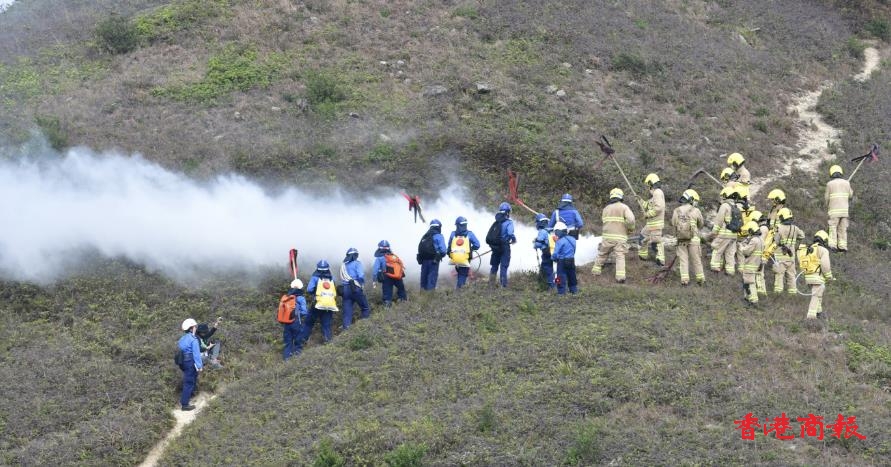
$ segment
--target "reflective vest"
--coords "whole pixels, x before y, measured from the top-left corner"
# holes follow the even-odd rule
[[[331,279],[325,278],[320,278],[317,284],[315,294],[316,299],[314,307],[319,310],[334,311],[338,311],[336,303],[336,298],[337,294],[335,284]]]
[[[555,233],[551,233],[548,237],[548,243],[549,247],[550,255],[553,256],[556,244],[558,238],[556,234]]]
[[[471,252],[469,239],[464,236],[460,236],[456,235],[452,240],[450,247],[450,252],[449,257],[452,264],[462,267],[470,267],[470,256]]]

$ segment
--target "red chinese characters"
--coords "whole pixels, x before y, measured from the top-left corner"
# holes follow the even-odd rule
[[[824,439],[824,430],[828,431],[831,437],[849,439],[854,436],[863,441],[867,437],[858,432],[856,416],[847,417],[839,413],[835,423],[825,424],[824,417],[810,413],[805,417],[796,417],[800,425],[799,438],[815,438],[820,441]],[[755,440],[756,430],[761,429],[764,436],[768,436],[772,433],[777,440],[790,440],[796,437],[790,423],[790,419],[784,411],[779,417],[765,417],[762,422],[750,412],[745,415],[742,419],[733,421],[743,440]]]

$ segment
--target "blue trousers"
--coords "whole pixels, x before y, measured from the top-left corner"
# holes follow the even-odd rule
[[[439,261],[434,259],[435,260],[422,260],[421,269],[420,286],[422,290],[434,290],[436,287],[438,276]]]
[[[491,267],[490,274],[495,274],[500,271],[500,282],[502,287],[507,287],[508,283],[507,272],[510,263],[511,255],[511,250],[509,245],[506,245],[498,250],[493,249],[490,264]]]
[[[286,360],[292,356],[299,355],[301,346],[298,345],[299,340],[303,326],[302,321],[295,320],[292,324],[283,324],[283,338],[284,342],[283,359]]]
[[[554,277],[554,264],[549,253],[548,255],[542,255],[539,273],[543,281],[547,284],[549,288],[554,288],[555,284]]]
[[[469,275],[470,269],[469,267],[463,267],[457,266],[455,267],[457,274],[457,280],[456,289],[459,289],[464,286],[467,280]]]
[[[182,407],[189,405],[189,402],[196,388],[198,379],[198,373],[193,359],[189,356],[185,357],[181,369],[183,372],[183,383],[180,403]]]
[[[343,308],[342,325],[344,330],[349,329],[353,321],[353,307],[354,303],[358,305],[361,311],[360,318],[365,319],[370,316],[370,309],[369,304],[363,290],[348,283],[343,285],[342,308]]]
[[[565,293],[568,285],[569,292],[573,294],[578,293],[576,270],[574,258],[567,260],[557,260],[557,275],[559,279],[557,286],[557,293],[561,295]]]
[[[393,300],[393,290],[395,286],[397,293],[397,297],[401,300],[407,300],[407,295],[403,279],[394,279],[384,275],[382,283],[382,299],[385,305],[391,304]]]
[[[317,320],[321,322],[322,333],[324,342],[329,342],[332,337],[332,329],[333,311],[320,310],[313,307],[310,311],[304,322],[301,332],[298,338],[296,353],[300,353],[305,343],[310,337]]]

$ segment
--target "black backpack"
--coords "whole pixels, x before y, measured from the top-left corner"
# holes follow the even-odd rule
[[[741,210],[734,203],[730,204],[731,210],[731,220],[727,224],[726,228],[730,231],[735,233],[739,233],[743,225],[743,222]]]
[[[182,367],[184,362],[184,353],[181,349],[177,347],[177,350],[174,357],[174,362],[178,367]]]
[[[498,248],[502,247],[503,243],[501,236],[501,227],[502,223],[506,221],[506,219],[502,220],[497,220],[493,222],[488,231],[485,240],[488,245],[493,248]]]
[[[433,232],[429,231],[421,238],[418,247],[418,260],[429,260],[436,259],[437,255],[433,238]]]

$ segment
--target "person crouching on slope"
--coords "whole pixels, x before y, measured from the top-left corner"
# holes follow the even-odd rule
[[[315,297],[314,303],[304,323],[298,342],[297,354],[301,352],[303,346],[310,336],[317,320],[321,322],[321,327],[324,344],[330,342],[332,338],[332,329],[333,313],[338,311],[336,303],[337,290],[330,269],[329,263],[325,260],[320,260],[307,285],[307,292]]]
[[[543,214],[540,213],[536,215],[536,226],[538,230],[538,234],[536,238],[533,242],[533,248],[540,251],[540,259],[539,276],[542,282],[550,289],[555,288],[554,277],[554,266],[552,256],[556,242],[555,236],[549,227],[549,219]]]
[[[361,311],[360,319],[365,319],[369,318],[371,310],[364,291],[365,277],[364,269],[361,262],[357,259],[359,254],[357,249],[352,247],[347,250],[340,271],[340,277],[343,288],[342,301],[343,310],[342,323],[342,329],[345,330],[349,329],[353,321],[353,303],[357,304]]]
[[[627,241],[627,234],[635,228],[635,216],[629,207],[623,203],[624,193],[620,188],[615,188],[610,191],[608,205],[602,210],[602,222],[603,226],[602,239],[598,249],[598,254],[591,271],[596,277],[602,273],[602,266],[607,260],[610,254],[615,252],[615,278],[618,283],[626,283],[625,256],[628,250]]]
[[[495,221],[487,234],[486,241],[492,249],[492,256],[490,260],[490,269],[489,284],[494,287],[496,283],[496,273],[500,273],[500,286],[506,288],[508,285],[508,269],[511,258],[511,244],[516,243],[516,238],[514,234],[514,227],[513,222],[510,218],[511,208],[510,204],[506,202],[502,202],[499,207],[499,211],[495,214]]]
[[[418,247],[417,261],[421,268],[420,286],[421,290],[435,290],[438,279],[439,262],[446,256],[447,250],[444,239],[441,233],[441,222],[433,218],[429,224],[429,228],[420,241]]]
[[[473,252],[479,250],[480,244],[474,233],[467,228],[468,222],[464,216],[458,216],[455,222],[456,229],[451,233],[447,244],[448,248],[447,253],[451,263],[455,265],[457,276],[456,289],[463,287],[467,280],[470,270],[470,262]]]
[[[378,244],[378,249],[374,252],[375,260],[372,273],[374,280],[382,284],[382,299],[384,306],[388,308],[392,305],[393,299],[393,288],[395,287],[397,291],[397,298],[403,301],[408,300],[403,278],[405,277],[404,266],[400,258],[391,251],[390,243],[386,240],[381,240]]]
[[[190,404],[189,402],[196,389],[198,381],[198,373],[201,372],[203,367],[198,339],[195,335],[198,323],[192,318],[185,319],[181,326],[183,333],[178,342],[178,350],[181,354],[180,368],[183,372],[183,380],[181,397],[180,401],[182,410],[187,411],[194,410],[195,406]]]
[[[761,265],[763,250],[763,245],[758,224],[754,221],[749,221],[742,227],[741,232],[743,236],[739,243],[737,252],[743,283],[743,289],[745,293],[744,299],[748,306],[753,306],[758,303],[759,298],[756,285],[757,277],[756,277]]]
[[[301,279],[295,279],[290,283],[290,287],[285,295],[281,297],[279,307],[279,315],[278,319],[283,328],[283,339],[284,343],[283,352],[283,359],[286,360],[292,356],[299,355],[301,347],[299,340],[302,334],[302,329],[308,315],[307,305],[303,289],[304,285]]]
[[[554,231],[558,238],[555,247],[553,258],[557,264],[557,291],[558,295],[564,295],[568,285],[569,293],[574,294],[578,292],[575,259],[576,243],[576,239],[568,234],[568,229],[566,225],[559,221],[554,227]]]

